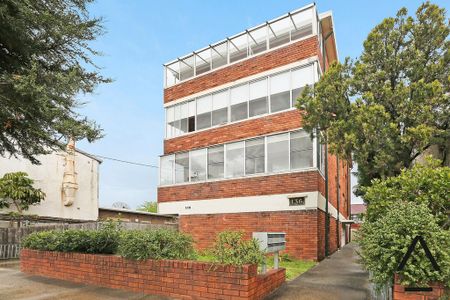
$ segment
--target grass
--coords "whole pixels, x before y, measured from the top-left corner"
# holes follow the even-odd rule
[[[311,268],[316,265],[316,262],[308,260],[301,260],[290,257],[285,254],[281,255],[281,259],[279,265],[281,267],[286,269],[286,280],[289,281],[294,279]],[[197,260],[204,262],[213,262],[214,258],[211,254],[205,251],[198,253]],[[273,256],[268,256],[266,260],[268,269],[273,268]]]

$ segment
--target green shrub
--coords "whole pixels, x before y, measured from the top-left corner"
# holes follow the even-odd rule
[[[391,281],[398,266],[405,254],[413,239],[418,235],[422,236],[440,267],[441,271],[435,271],[419,243],[403,269],[399,274],[402,275],[402,284],[423,286],[430,282],[436,281],[443,282],[446,286],[450,286],[450,232],[438,226],[438,220],[432,213],[426,203],[414,203],[405,201],[396,203],[390,206],[385,215],[380,218],[375,222],[364,222],[361,228],[361,237],[359,242],[362,250],[361,254],[365,267],[372,272],[374,282],[380,286]]]
[[[216,240],[214,247],[212,251],[215,261],[222,264],[241,266],[245,264],[258,264],[263,262],[264,258],[264,252],[260,250],[258,242],[254,239],[248,240],[243,239],[244,232],[229,231],[225,231],[218,234]]]
[[[148,259],[193,259],[195,256],[195,252],[193,246],[193,241],[191,236],[173,230],[163,229],[157,229],[153,230],[137,231],[139,230],[124,231],[121,235],[118,250],[118,254],[126,258],[139,260]]]
[[[22,242],[22,247],[31,249],[47,251],[73,252],[86,253],[111,254],[115,253],[117,250],[120,234],[120,225],[116,222],[108,221],[103,223],[98,230],[69,229],[63,231],[55,230],[49,231],[35,232],[27,236]]]

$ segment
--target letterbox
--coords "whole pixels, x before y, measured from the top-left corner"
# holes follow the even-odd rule
[[[286,240],[285,238],[286,234],[282,232],[254,232],[252,237],[259,241],[260,245],[260,249],[266,252],[267,253],[274,253],[285,249],[286,244]]]

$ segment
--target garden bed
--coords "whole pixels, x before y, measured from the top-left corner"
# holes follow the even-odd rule
[[[157,295],[163,295],[176,298],[195,299],[261,299],[280,286],[285,280],[285,269],[271,270],[262,275],[257,274],[257,265],[245,265],[241,267],[227,266],[195,261],[181,260],[130,260],[119,256],[111,255],[71,253],[22,249],[21,254],[21,271],[30,274],[82,283]]]

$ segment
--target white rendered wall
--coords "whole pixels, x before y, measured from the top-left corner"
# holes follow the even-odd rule
[[[9,158],[0,156],[0,178],[6,173],[22,171],[27,173],[35,182],[34,186],[43,190],[46,194],[46,198],[38,205],[32,206],[24,214],[31,214],[43,216],[83,220],[97,220],[98,216],[98,181],[99,163],[98,161],[75,151],[75,169],[77,176],[78,189],[74,203],[70,206],[64,206],[61,195],[65,161],[63,152],[56,152],[51,154],[37,157],[42,165],[33,165],[27,160],[23,159]],[[12,211],[3,209],[0,212],[5,212]]]

